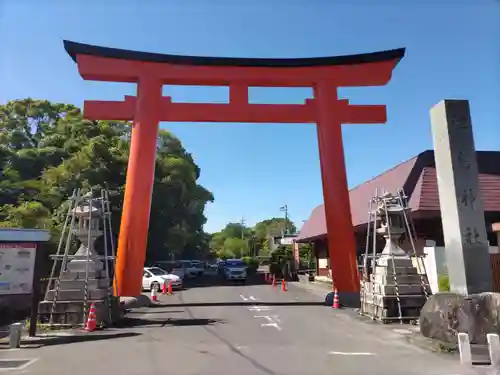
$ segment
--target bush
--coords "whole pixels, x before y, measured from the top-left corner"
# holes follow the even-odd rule
[[[449,276],[447,275],[440,275],[438,278],[438,286],[439,292],[449,292],[450,290],[450,283]]]
[[[248,268],[247,271],[249,274],[254,273],[256,272],[258,268],[260,263],[258,259],[250,257],[243,257],[242,259],[246,264]]]

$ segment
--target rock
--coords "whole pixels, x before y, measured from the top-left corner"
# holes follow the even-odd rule
[[[420,316],[420,332],[426,337],[453,344],[457,343],[457,334],[461,332],[468,333],[472,344],[486,344],[486,333],[495,333],[500,334],[500,293],[486,293],[474,294],[466,297],[455,293],[438,293],[429,297],[422,310]]]
[[[145,295],[138,295],[140,296],[130,297],[120,297],[120,302],[122,306],[123,309],[138,308],[143,307],[147,307],[151,305],[151,301],[149,297]]]

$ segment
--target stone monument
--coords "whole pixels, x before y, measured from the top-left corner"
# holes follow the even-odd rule
[[[98,321],[108,323],[112,320],[111,313],[112,294],[110,277],[113,267],[109,265],[114,261],[114,255],[109,255],[106,244],[104,255],[98,254],[95,249],[95,241],[104,234],[108,236],[110,225],[106,222],[108,218],[108,210],[102,198],[94,198],[89,194],[71,201],[71,206],[68,212],[68,218],[70,223],[65,245],[64,254],[57,254],[53,256],[55,264],[61,262],[59,278],[54,278],[55,265],[51,279],[55,279],[49,285],[44,300],[40,304],[39,313],[42,323],[54,324],[72,326],[84,324],[86,312],[90,304],[95,303]],[[68,253],[75,239],[81,244],[73,256]],[[64,246],[62,240],[59,250]]]
[[[398,242],[403,233],[411,237],[411,232],[408,227],[407,208],[401,196],[396,196],[386,193],[380,197],[374,197],[372,201],[371,214],[373,221],[374,239],[376,233],[382,236],[386,242],[380,256],[372,256],[373,267],[370,275],[365,272],[365,276],[361,283],[361,314],[369,316],[373,319],[384,322],[397,321],[414,321],[418,320],[420,313],[430,291],[425,274],[419,273],[408,253],[399,246]],[[373,211],[373,203],[376,205]],[[413,255],[415,255],[415,249],[413,249]]]
[[[491,268],[482,198],[479,189],[478,168],[474,144],[469,105],[468,100],[443,100],[432,108],[430,112],[431,117],[434,152],[446,257],[450,281],[450,291],[463,295],[492,291],[492,283]]]
[[[450,293],[437,293],[428,300],[421,313],[420,322],[421,333],[427,337],[455,344],[457,343],[457,334],[461,332],[468,333],[472,343],[486,343],[486,333],[500,333],[500,294],[492,293],[492,267],[489,253],[483,205],[479,189],[478,168],[474,143],[469,104],[467,100],[443,100],[430,110],[436,169],[447,266],[450,282]]]

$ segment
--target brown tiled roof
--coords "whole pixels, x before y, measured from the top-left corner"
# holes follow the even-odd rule
[[[376,190],[394,192],[402,188],[409,197],[409,205],[412,211],[440,211],[439,200],[433,150],[428,150],[409,160],[400,164],[378,176],[350,190],[350,197],[353,226],[358,226],[366,223],[368,218],[368,206],[370,198],[374,195]],[[484,205],[484,210],[488,212],[500,212],[500,151],[477,151],[477,157],[479,172],[479,180],[480,190]],[[320,205],[313,210],[309,219],[302,227],[298,240],[311,240],[326,236],[326,229],[324,205]]]

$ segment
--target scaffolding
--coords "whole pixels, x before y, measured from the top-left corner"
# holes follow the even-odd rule
[[[102,324],[111,324],[114,319],[113,315],[114,297],[112,281],[115,277],[115,248],[111,222],[111,208],[108,191],[101,189],[99,197],[94,197],[91,192],[83,195],[80,189],[74,191],[68,202],[68,206],[65,219],[56,253],[50,256],[53,263],[44,298],[39,307],[39,319],[42,324],[47,324],[52,327],[57,326],[82,326],[86,322],[90,305],[95,304],[98,315],[98,320]],[[103,238],[103,255],[98,254],[94,248],[95,240]],[[74,254],[70,254],[78,242],[80,246]]]
[[[425,268],[424,255],[416,251],[416,232],[414,223],[409,213],[408,198],[401,188],[395,195],[387,193],[379,195],[377,190],[369,203],[367,231],[365,254],[363,264],[363,276],[361,282],[361,314],[365,315],[385,323],[397,321],[401,323],[418,321],[421,309],[430,295],[430,288]],[[382,235],[386,241],[385,246],[381,253],[377,253],[377,237]],[[399,241],[401,237],[407,239],[410,246],[406,251],[399,247]]]

